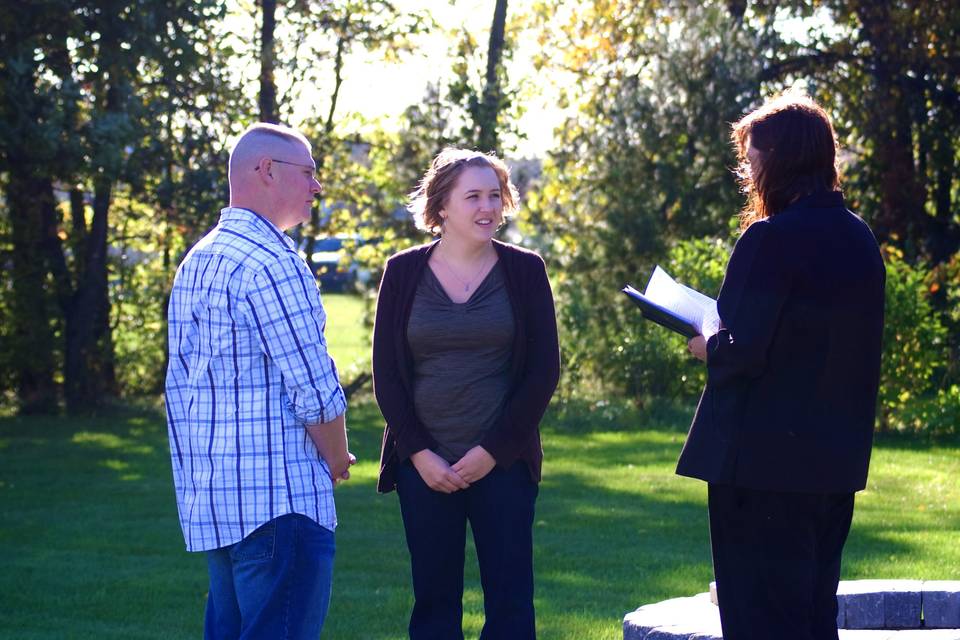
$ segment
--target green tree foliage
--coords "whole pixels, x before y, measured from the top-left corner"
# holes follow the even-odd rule
[[[519,99],[520,88],[509,83],[507,66],[513,55],[512,43],[508,34],[500,50],[501,62],[491,69],[487,75],[481,73],[484,62],[481,48],[473,36],[464,31],[460,35],[454,54],[452,69],[454,76],[448,87],[448,99],[452,106],[457,106],[457,120],[461,124],[457,133],[457,146],[487,152],[493,152],[502,157],[513,149],[518,141],[524,139],[525,133],[517,127],[517,122],[524,112],[524,108]],[[491,73],[493,78],[492,82],[488,80]]]
[[[812,28],[803,42],[795,43],[768,66],[763,78],[808,77],[815,82],[817,97],[831,108],[849,158],[846,191],[857,211],[869,221],[881,241],[901,250],[903,259],[921,271],[931,268],[942,275],[948,272],[960,246],[960,172],[960,3],[929,0],[907,0],[900,2],[870,2],[863,0],[832,0],[824,2],[757,3],[755,8],[761,15],[818,15],[830,28]],[[933,313],[943,319],[947,331],[945,351],[949,364],[960,358],[960,325],[950,318],[956,314],[958,281],[949,277],[940,281],[941,290],[931,298]],[[946,391],[952,389],[954,405],[960,369],[951,363],[939,377],[939,390],[926,393],[951,400]]]
[[[569,17],[555,7],[544,7],[545,28],[557,36],[545,37],[546,56],[578,74],[585,97],[578,112],[558,132],[560,143],[546,164],[543,189],[529,201],[534,223],[548,230],[554,239],[549,251],[556,282],[567,356],[582,351],[567,370],[575,370],[638,397],[676,390],[673,382],[659,381],[657,373],[625,372],[632,367],[639,370],[651,359],[640,352],[660,349],[664,345],[645,342],[645,336],[631,335],[629,344],[623,344],[623,298],[617,291],[625,282],[645,281],[656,262],[665,260],[672,245],[685,238],[726,237],[731,217],[742,203],[729,169],[735,161],[729,142],[729,125],[758,97],[755,78],[760,68],[756,52],[765,48],[772,37],[731,19],[720,2],[667,10],[654,3],[595,2]],[[594,328],[589,337],[580,330],[584,327]],[[678,276],[689,281],[693,273]]]
[[[291,24],[298,34],[319,34],[323,37],[298,42],[293,62],[291,91],[296,94],[305,86],[329,86],[329,103],[325,114],[319,111],[304,122],[303,127],[314,142],[319,170],[323,175],[325,167],[336,167],[337,174],[348,173],[346,177],[330,174],[328,182],[344,179],[353,183],[361,174],[350,173],[351,169],[360,165],[351,161],[342,166],[333,162],[346,150],[354,150],[356,137],[337,128],[337,109],[339,96],[346,74],[345,61],[347,56],[357,49],[380,53],[387,60],[395,60],[413,47],[411,38],[430,29],[434,24],[425,12],[402,12],[395,3],[383,0],[341,0],[321,2],[308,11],[291,14]],[[305,251],[311,271],[316,271],[312,258],[316,238],[320,233],[343,231],[353,226],[348,219],[345,225],[331,225],[333,218],[322,219],[318,208],[314,208],[310,222],[301,230],[306,236]],[[351,196],[344,197],[334,189],[333,199],[329,191],[322,202],[326,207],[343,209]],[[329,77],[320,77],[316,61],[330,60]]]
[[[427,88],[422,101],[405,109],[396,133],[380,131],[367,136],[363,143],[355,142],[340,147],[340,158],[333,161],[339,170],[331,174],[331,180],[326,184],[327,200],[340,203],[330,224],[330,228],[359,235],[365,242],[354,255],[370,275],[365,291],[372,304],[385,260],[395,252],[430,239],[426,233],[415,228],[411,215],[406,209],[408,194],[413,191],[435,155],[444,148],[458,143],[453,118],[456,109],[444,100],[440,86],[431,84]],[[342,203],[351,203],[348,208]]]
[[[848,199],[892,246],[887,345],[881,395],[881,420],[892,428],[939,428],[957,415],[956,327],[957,285],[953,239],[956,223],[956,120],[960,115],[956,92],[957,8],[949,3],[792,2],[783,3],[571,1],[542,1],[537,7],[544,69],[563,70],[579,80],[566,98],[579,109],[557,132],[559,146],[550,153],[541,190],[531,195],[529,223],[547,247],[557,292],[567,376],[565,392],[622,393],[642,402],[652,397],[690,398],[699,390],[703,372],[689,364],[680,339],[636,319],[636,312],[615,291],[626,281],[642,286],[657,261],[688,284],[715,296],[743,197],[736,189],[728,125],[773,92],[801,80],[832,111],[844,143]],[[816,15],[820,18],[806,35],[785,28],[784,19]],[[931,299],[926,290],[934,277],[943,289]],[[931,275],[929,264],[944,263]]]
[[[57,326],[51,319],[54,302],[45,293],[49,272],[43,249],[54,223],[53,174],[64,167],[75,154],[62,154],[61,132],[68,124],[73,111],[68,107],[77,90],[75,83],[62,84],[47,74],[47,70],[64,65],[66,37],[76,29],[76,21],[63,3],[20,3],[6,3],[0,7],[0,119],[5,124],[0,130],[0,160],[7,219],[4,256],[9,269],[4,324],[9,327],[10,341],[4,341],[4,360],[9,366],[19,405],[24,412],[41,411],[55,401],[55,355],[52,347]],[[50,43],[60,55],[49,56]]]
[[[35,266],[30,274],[16,268],[11,276],[13,289],[23,291],[11,306],[13,323],[23,328],[13,347],[22,407],[50,410],[56,407],[51,385],[38,403],[23,386],[33,374],[19,363],[33,359],[43,364],[46,380],[61,374],[68,409],[86,409],[117,391],[111,306],[113,263],[114,204],[130,193],[144,192],[152,176],[162,175],[163,156],[156,149],[178,144],[202,96],[196,90],[207,56],[216,48],[210,41],[209,23],[223,14],[217,3],[186,0],[148,4],[106,1],[85,3],[39,2],[6,3],[0,15],[4,28],[1,86],[5,119],[17,124],[6,130],[2,145],[6,180],[4,187],[12,228],[27,220],[26,231],[11,233],[12,254],[29,256]],[[181,152],[174,161],[168,158],[167,205],[174,206],[173,184],[192,169]],[[70,193],[66,203],[58,207],[54,188]],[[154,128],[167,119],[166,137]],[[56,361],[62,344],[62,364]]]
[[[325,202],[333,203],[336,215],[330,219],[329,228],[336,231],[357,234],[365,240],[355,256],[371,274],[366,289],[367,296],[373,299],[385,259],[395,252],[430,239],[426,233],[415,228],[410,214],[406,209],[409,194],[413,191],[437,154],[448,146],[471,146],[463,137],[470,115],[454,97],[459,94],[448,86],[431,83],[426,88],[422,100],[404,109],[396,132],[376,131],[362,138],[346,139],[333,149],[339,154],[330,160],[337,170],[331,173],[325,185]],[[460,72],[468,66],[461,49],[457,59]]]
[[[879,403],[880,423],[883,428],[901,430],[956,431],[960,415],[960,392],[955,384],[945,384],[949,353],[947,329],[931,303],[931,273],[923,268],[909,265],[900,249],[887,246],[884,253],[887,271],[884,345]]]
[[[752,8],[761,16],[819,16],[820,22],[803,39],[779,50],[761,74],[761,79],[778,81],[800,77],[815,80],[817,97],[831,108],[853,160],[849,173],[856,198],[854,203],[867,218],[881,241],[901,248],[910,263],[921,259],[932,265],[945,261],[960,248],[960,219],[957,215],[960,174],[958,169],[960,130],[960,3],[934,0],[906,0],[895,2],[874,2],[870,0],[829,0],[816,2],[793,0],[789,2],[758,1]]]
[[[410,12],[392,0],[171,0],[167,2],[14,0],[0,4],[0,257],[0,387],[13,389],[23,410],[49,410],[63,394],[71,408],[82,408],[114,393],[155,392],[162,384],[165,347],[164,315],[169,282],[184,251],[210,227],[227,200],[226,155],[230,138],[255,119],[302,120],[296,105],[309,100],[316,111],[300,123],[314,145],[326,193],[299,239],[309,260],[313,238],[338,232],[362,238],[354,253],[371,274],[365,293],[372,300],[384,259],[395,251],[428,238],[414,228],[402,205],[435,154],[448,144],[509,153],[523,134],[516,125],[532,86],[509,81],[520,38],[537,39],[537,84],[563,77],[559,106],[570,113],[530,190],[522,217],[509,228],[547,257],[557,300],[566,373],[562,393],[622,394],[642,402],[655,397],[691,400],[702,383],[703,369],[687,357],[680,339],[644,322],[618,289],[627,281],[642,286],[657,262],[688,285],[715,296],[735,233],[735,215],[744,202],[733,177],[729,125],[766,96],[798,82],[830,109],[843,143],[846,198],[872,225],[887,247],[890,281],[881,416],[889,429],[944,429],[960,420],[960,224],[957,213],[960,118],[960,6],[956,2],[837,0],[739,1],[641,0],[537,0],[527,16],[500,0],[479,20],[492,25],[486,47],[466,31],[451,34],[451,51],[420,101],[406,109],[397,130],[385,131],[338,106],[343,85],[364,72],[351,66],[351,54],[365,50],[393,63],[416,48],[418,36],[435,27],[427,12]]]
[[[462,139],[459,145],[501,155],[504,153],[503,140],[505,136],[516,136],[520,134],[512,124],[519,115],[518,105],[516,101],[517,91],[509,87],[505,62],[512,56],[512,41],[507,35],[507,0],[496,0],[485,59],[480,59],[480,48],[474,38],[465,29],[461,35],[453,68],[456,77],[449,87],[450,101],[461,106],[467,117],[461,130]],[[481,79],[479,71],[481,66],[486,67]]]
[[[623,294],[607,292],[610,299],[602,301],[608,315],[601,319],[595,312],[596,301],[580,288],[564,287],[566,294],[561,316],[562,342],[566,376],[561,391],[567,397],[574,397],[586,391],[590,394],[625,395],[643,405],[657,398],[687,402],[696,398],[705,382],[704,365],[687,355],[685,339],[643,319],[635,305]],[[710,296],[717,296],[732,243],[716,240],[692,239],[676,242],[661,265],[679,281]],[[640,274],[633,284],[642,291],[649,274]]]

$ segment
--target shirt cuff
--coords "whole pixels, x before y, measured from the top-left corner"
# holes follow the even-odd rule
[[[313,405],[305,406],[295,403],[293,404],[292,409],[298,421],[305,425],[311,425],[330,422],[339,416],[345,413],[347,406],[345,396],[341,386],[338,385],[333,393],[319,406]]]

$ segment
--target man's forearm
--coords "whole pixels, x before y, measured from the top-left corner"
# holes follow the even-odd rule
[[[326,462],[334,479],[338,479],[349,466],[349,457],[345,424],[345,413],[329,422],[306,426],[307,431],[314,443],[320,455]]]

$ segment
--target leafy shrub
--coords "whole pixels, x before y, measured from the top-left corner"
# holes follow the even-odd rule
[[[884,246],[884,256],[887,270],[884,344],[879,397],[880,428],[887,429],[945,432],[955,430],[960,416],[960,391],[957,386],[942,387],[947,368],[949,351],[948,330],[931,303],[931,272],[907,263],[899,249]]]
[[[615,293],[615,287],[604,278],[593,276],[565,279],[561,276],[557,293],[564,367],[561,395],[567,399],[578,396],[616,395],[628,397],[643,405],[654,399],[693,400],[699,393],[706,378],[703,365],[689,356],[684,338],[642,318],[637,308],[624,296]],[[720,240],[698,239],[677,242],[670,250],[663,266],[675,279],[710,296],[717,296],[729,254],[729,246]],[[645,286],[649,273],[638,274],[633,284],[641,289]]]
[[[557,290],[564,368],[560,400],[628,398],[643,406],[656,401],[691,402],[697,397],[705,381],[705,367],[687,354],[684,338],[642,319],[637,309],[625,298],[613,297],[608,278],[560,273]],[[956,431],[960,422],[960,384],[950,367],[953,345],[948,327],[960,299],[960,279],[946,294],[950,302],[943,313],[930,302],[935,273],[943,281],[944,274],[908,264],[899,249],[883,248],[887,270],[886,309],[878,420],[881,429],[944,433]],[[696,239],[673,244],[662,266],[680,282],[714,297],[718,294],[732,243],[714,239]],[[634,286],[644,287],[648,274],[638,274]]]

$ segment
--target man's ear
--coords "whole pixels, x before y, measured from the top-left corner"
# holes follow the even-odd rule
[[[266,182],[273,182],[272,169],[272,160],[268,157],[264,157],[260,159],[256,168],[257,172],[260,176],[261,181]]]

